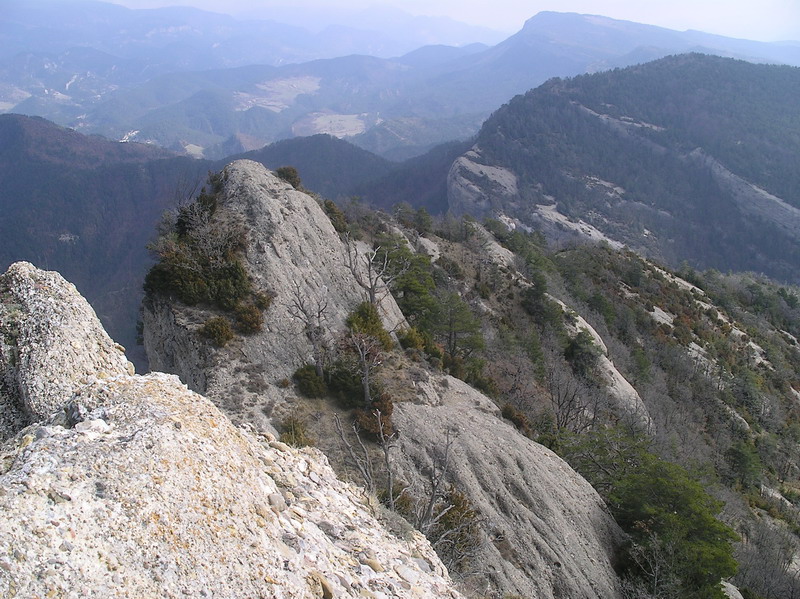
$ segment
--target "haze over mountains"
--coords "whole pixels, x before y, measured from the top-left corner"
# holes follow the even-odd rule
[[[752,269],[796,281],[797,236],[774,211],[755,217],[716,182],[703,210],[692,203],[707,196],[691,187],[701,180],[720,178],[716,164],[796,208],[796,158],[797,70],[708,59],[701,56],[565,83],[553,82],[500,109],[473,140],[485,117],[508,100],[555,75],[563,77],[615,67],[674,52],[699,49],[766,62],[800,63],[800,44],[751,42],[692,32],[680,32],[588,15],[542,13],[530,19],[519,33],[494,46],[426,46],[393,59],[357,55],[277,66],[268,64],[197,71],[198,66],[224,66],[267,57],[274,41],[286,62],[314,54],[309,36],[273,23],[250,23],[191,9],[133,11],[109,4],[32,2],[16,12],[0,28],[0,91],[5,111],[41,115],[60,124],[118,139],[156,141],[148,147],[116,144],[13,115],[0,118],[3,157],[0,199],[9,218],[3,220],[2,266],[21,258],[63,272],[97,307],[114,337],[131,347],[138,289],[148,261],[145,246],[162,211],[188,196],[209,170],[218,170],[233,156],[254,159],[272,168],[288,164],[298,167],[305,186],[333,199],[357,195],[385,209],[404,201],[431,211],[499,215],[564,236],[562,217],[590,223],[605,235],[675,264],[684,259],[700,267]],[[492,177],[480,174],[482,167],[506,169],[517,178],[521,194],[513,206],[492,191]],[[486,208],[463,202],[465,181],[473,194],[493,196]],[[615,171],[602,158],[610,142],[618,147]],[[157,147],[213,157],[215,161],[191,160]],[[641,146],[659,147],[643,170]],[[532,154],[548,160],[546,174],[530,163]],[[604,190],[619,186],[627,195],[608,200]],[[658,84],[665,93],[643,95],[641,86]],[[232,43],[257,40],[259,53]],[[634,127],[638,123],[658,124],[666,133]],[[607,97],[616,85],[628,96]],[[529,141],[547,139],[546,146],[529,148]],[[399,165],[385,160],[419,155]],[[482,155],[466,154],[476,140]],[[613,186],[585,185],[592,177]],[[284,138],[282,142],[259,149],[267,141]],[[286,35],[265,35],[272,26]]]
[[[480,39],[474,28],[445,27],[438,23],[392,18],[402,29],[403,45],[392,44],[392,35],[380,35],[384,47],[373,44],[371,34],[359,31],[311,34],[298,28],[265,21],[248,22],[192,9],[130,10],[102,3],[69,4],[36,2],[14,11],[0,32],[4,50],[0,55],[0,107],[6,111],[41,116],[70,127],[116,139],[147,141],[193,155],[218,158],[235,151],[251,150],[282,138],[323,133],[347,138],[366,149],[390,158],[405,158],[425,151],[437,143],[470,137],[490,113],[506,101],[554,76],[569,76],[640,62],[685,51],[703,51],[757,61],[800,65],[800,44],[751,42],[694,32],[681,32],[589,15],[542,13],[530,19],[520,32],[493,46],[463,43],[467,39]],[[416,31],[438,31],[440,45],[410,51],[424,41]]]

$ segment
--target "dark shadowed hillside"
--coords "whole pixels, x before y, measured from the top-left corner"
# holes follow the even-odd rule
[[[0,269],[15,261],[27,260],[42,268],[55,269],[69,277],[92,304],[113,336],[126,346],[139,367],[144,364],[141,352],[137,353],[135,330],[143,278],[152,261],[146,247],[163,212],[176,207],[199,190],[210,170],[222,168],[227,161],[216,163],[179,156],[153,145],[112,142],[97,136],[86,136],[39,118],[4,114],[0,118],[0,204],[4,213],[0,223]],[[391,163],[348,143],[329,136],[321,135],[285,141],[246,155],[274,169],[291,165],[298,169],[305,188],[330,197],[347,196],[356,184],[387,173]]]
[[[174,203],[182,185],[192,186],[200,174],[203,165],[184,157],[176,157],[162,149],[138,144],[123,144],[81,135],[43,120],[4,114],[0,119],[0,201],[4,215],[0,222],[0,262],[4,268],[14,261],[28,260],[43,268],[56,269],[66,274],[90,300],[104,323],[120,342],[133,349],[135,316],[143,277],[148,261],[146,246],[163,210]]]
[[[486,121],[472,151],[461,157],[450,173],[449,198],[451,210],[479,214],[505,214],[527,224],[544,224],[555,234],[563,237],[565,225],[554,224],[565,216],[592,226],[608,237],[676,264],[684,260],[701,267],[761,271],[785,279],[798,280],[800,257],[800,177],[796,169],[800,148],[800,68],[768,66],[697,54],[672,57],[635,67],[562,80],[557,79],[511,101]]]
[[[390,171],[394,165],[387,160],[342,140],[329,135],[320,134],[313,136],[280,141],[260,149],[233,157],[225,158],[226,163],[235,158],[245,158],[259,162],[273,170],[283,166],[291,165],[298,169],[305,187],[330,198],[350,195],[354,187],[364,181],[380,177]]]

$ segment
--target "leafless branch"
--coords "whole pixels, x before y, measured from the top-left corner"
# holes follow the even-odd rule
[[[387,293],[392,282],[407,271],[410,266],[408,261],[404,260],[399,264],[395,263],[391,257],[389,251],[384,250],[381,246],[363,253],[359,249],[355,240],[351,239],[348,232],[345,236],[345,244],[347,253],[346,260],[346,265],[359,285],[366,291],[369,302],[374,305]]]
[[[299,283],[295,281],[292,291],[292,300],[288,307],[290,315],[300,320],[304,326],[304,331],[311,345],[314,358],[316,373],[319,377],[323,376],[326,350],[325,345],[325,331],[324,324],[327,320],[328,314],[328,301],[326,297],[313,299],[304,296]]]
[[[364,483],[365,488],[369,493],[374,495],[376,489],[375,485],[374,468],[367,449],[362,440],[355,422],[353,423],[352,428],[360,449],[361,455],[357,454],[353,446],[347,438],[338,415],[334,413],[334,421],[337,432],[351,460],[360,474]]]

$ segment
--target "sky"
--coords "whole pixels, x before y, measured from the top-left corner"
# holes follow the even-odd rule
[[[325,2],[318,0],[106,0],[133,8],[149,8],[172,5],[190,5],[209,10],[237,15],[256,15],[267,17],[271,8],[291,6],[300,13],[320,7],[326,12],[364,9],[375,5],[394,6],[414,15],[447,16],[466,23],[485,26],[509,34],[520,30],[526,19],[541,11],[574,12],[599,15],[680,30],[693,29],[733,37],[765,41],[800,40],[800,0],[490,0],[329,0]]]

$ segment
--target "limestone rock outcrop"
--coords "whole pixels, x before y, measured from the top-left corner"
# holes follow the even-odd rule
[[[504,203],[513,201],[518,192],[518,183],[516,175],[509,169],[497,166],[482,164],[482,150],[476,145],[455,161],[448,172],[447,185],[447,196],[449,212],[458,215],[468,214],[481,217],[489,215],[494,211],[500,211]]]
[[[118,347],[113,346],[74,288],[54,273],[43,273],[26,264],[17,264],[3,278],[2,306],[3,332],[18,331],[12,342],[3,342],[17,352],[3,367],[22,381],[32,423],[0,445],[0,597],[91,596],[114,598],[191,597],[241,598],[386,597],[459,598],[431,547],[421,535],[408,529],[401,540],[387,532],[357,489],[338,480],[322,455],[314,449],[294,450],[271,438],[237,429],[209,400],[188,390],[175,376],[158,373],[143,376],[131,375]],[[72,336],[77,345],[68,350],[62,343]],[[4,411],[9,397],[6,385],[2,399]]]
[[[520,435],[513,426],[499,417],[499,410],[492,401],[458,379],[443,377],[423,383],[428,390],[419,396],[421,401],[396,403],[392,419],[400,431],[398,456],[405,464],[402,470],[405,476],[428,472],[442,456],[447,432],[455,436],[448,458],[448,481],[468,496],[481,517],[483,533],[489,541],[481,544],[473,560],[477,566],[475,579],[482,579],[487,589],[502,588],[506,593],[542,599],[565,597],[576,599],[612,598],[620,596],[619,583],[613,569],[614,552],[621,542],[622,534],[596,491],[564,461],[548,449]],[[414,487],[425,487],[425,475],[417,474]]]
[[[552,452],[526,438],[499,417],[498,409],[490,399],[457,379],[415,368],[419,379],[398,382],[403,392],[390,391],[395,399],[393,420],[399,429],[402,458],[398,456],[398,477],[424,487],[434,451],[439,450],[447,429],[459,429],[448,480],[473,501],[481,516],[481,533],[485,541],[477,558],[483,570],[472,579],[480,596],[502,596],[506,593],[549,599],[561,596],[619,598],[619,584],[611,564],[621,533],[593,488]],[[145,340],[151,365],[169,367],[185,381],[206,380],[209,397],[229,411],[225,403],[231,389],[247,389],[254,371],[288,376],[299,364],[309,360],[310,346],[300,324],[290,314],[294,292],[310,300],[325,297],[330,307],[329,327],[342,330],[347,313],[364,297],[346,266],[346,251],[330,223],[314,199],[295,190],[254,163],[238,161],[225,168],[226,180],[221,206],[242,216],[251,232],[246,251],[247,268],[254,280],[277,294],[265,317],[264,331],[232,343],[213,358],[184,370],[186,356],[192,356],[193,327],[197,325],[191,309],[163,304],[145,314]],[[251,393],[255,407],[237,419],[269,431],[270,420],[264,416],[286,414],[294,390],[271,383]],[[322,425],[318,444],[332,456],[341,454],[334,431]],[[387,294],[383,307],[384,318],[402,320],[395,301]],[[507,251],[497,246],[498,259],[513,260]],[[176,357],[171,363],[162,358],[170,354]],[[411,376],[401,371],[397,377]]]
[[[44,418],[66,403],[75,387],[93,377],[108,377],[133,373],[133,367],[125,357],[123,348],[111,340],[98,321],[92,308],[58,273],[41,271],[29,263],[21,262],[12,265],[0,278],[0,442],[14,433],[26,423]]]
[[[305,333],[303,321],[292,314],[291,307],[298,297],[311,306],[326,302],[325,328],[330,339],[345,329],[345,321],[350,312],[367,297],[348,267],[348,251],[325,213],[313,197],[292,187],[258,163],[241,159],[224,168],[224,190],[219,202],[220,208],[243,222],[248,230],[245,260],[246,268],[256,287],[274,294],[272,306],[265,316],[263,332],[237,340],[234,349],[216,357],[193,334],[203,322],[192,318],[193,309],[179,308],[157,299],[147,303],[143,312],[145,349],[152,369],[177,373],[190,387],[215,399],[228,393],[238,381],[225,375],[237,366],[268,372],[271,378],[260,392],[261,397],[279,396],[272,383],[289,376],[299,367],[312,360],[312,347]],[[387,331],[404,326],[405,319],[389,293],[383,293],[379,308]],[[363,259],[354,261],[360,268],[364,268],[363,253],[369,249],[362,245],[357,248]],[[215,359],[225,360],[226,368],[212,368]]]

